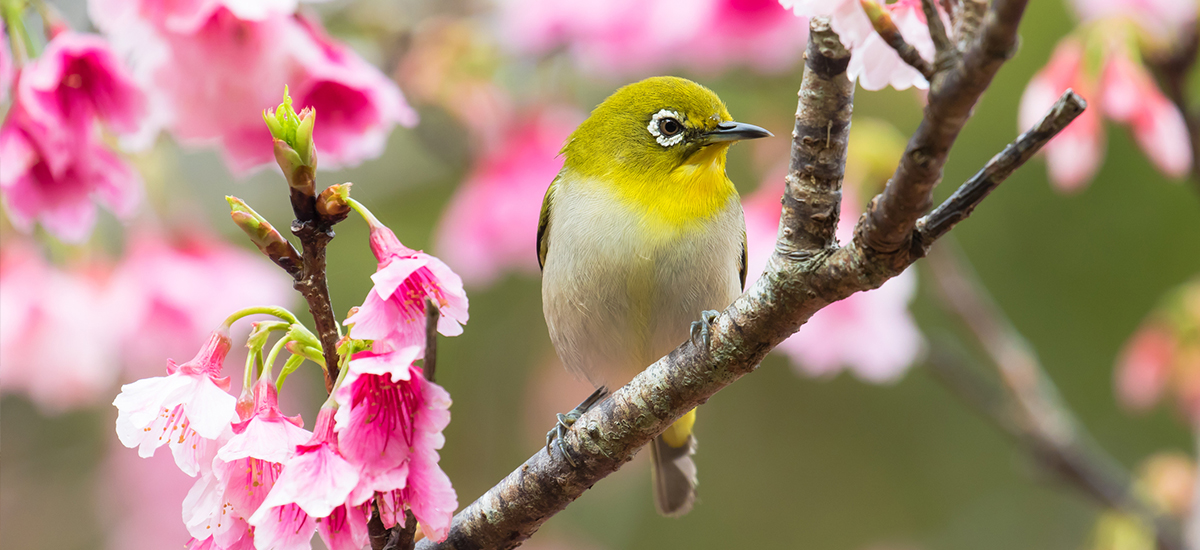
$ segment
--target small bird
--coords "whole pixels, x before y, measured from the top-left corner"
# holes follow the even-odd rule
[[[545,194],[537,233],[538,259],[543,271],[543,309],[552,341],[567,370],[590,381],[598,390],[569,414],[559,416],[559,423],[547,436],[547,453],[552,439],[607,393],[605,389],[622,383],[693,336],[707,339],[708,321],[740,295],[746,276],[745,223],[738,193],[725,172],[726,152],[734,141],[772,136],[766,129],[734,121],[716,93],[692,81],[675,77],[655,77],[622,87],[601,103],[571,135],[561,151],[565,163]],[[651,444],[656,509],[665,516],[682,516],[694,506],[696,487],[694,409],[671,426]],[[574,465],[559,437],[561,453]]]

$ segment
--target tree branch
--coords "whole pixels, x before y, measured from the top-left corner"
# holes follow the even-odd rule
[[[915,223],[928,207],[929,196],[912,200],[916,190],[928,194],[939,175],[945,155],[979,95],[1015,43],[1015,30],[1025,3],[1020,0],[997,0],[977,46],[967,51],[966,62],[933,86],[942,107],[928,107],[925,121],[914,137],[904,163],[913,163],[913,151],[939,150],[935,165],[919,162],[915,168],[898,168],[898,177],[889,186],[895,200],[873,200],[872,210],[859,221],[854,241],[839,249],[833,236],[836,227],[853,89],[845,71],[847,54],[824,18],[813,18],[793,139],[793,148],[776,247],[761,278],[711,323],[709,342],[689,341],[645,369],[628,384],[581,416],[562,440],[577,465],[571,466],[560,451],[549,455],[544,448],[454,517],[447,540],[439,544],[426,539],[417,545],[422,549],[503,549],[518,546],[552,516],[580,496],[587,489],[628,462],[639,449],[691,409],[753,370],[770,350],[792,334],[818,310],[853,293],[877,287],[923,255],[924,247],[879,249],[863,246],[861,242],[886,243],[896,228],[903,228],[903,236],[893,240],[901,246],[913,239]],[[929,180],[914,178],[918,167]]]
[[[966,218],[980,202],[1015,170],[1026,162],[1086,109],[1087,101],[1068,88],[1037,125],[1022,134],[988,162],[984,167],[960,187],[944,202],[929,214],[918,220],[916,227],[922,243],[932,243],[947,232],[960,221]]]
[[[928,259],[945,307],[960,319],[995,364],[1005,391],[998,391],[968,366],[937,353],[930,363],[951,389],[962,395],[967,403],[977,407],[1019,442],[1044,466],[1100,505],[1141,517],[1154,526],[1159,550],[1183,550],[1177,527],[1158,513],[1134,491],[1128,472],[1110,455],[1097,445],[1063,402],[1053,382],[1046,373],[1031,346],[1011,324],[970,271],[970,267],[960,253],[942,246],[932,251]]]
[[[897,54],[904,62],[915,69],[928,81],[932,81],[935,70],[932,63],[922,57],[920,53],[910,44],[904,38],[887,11],[883,10],[880,5],[871,0],[865,0],[862,5],[875,31]]]
[[[911,139],[896,171],[883,192],[872,201],[856,230],[855,243],[874,254],[893,256],[893,265],[902,265],[912,252],[921,254],[921,248],[910,252],[916,220],[932,206],[932,190],[939,183],[950,148],[968,119],[973,108],[1003,62],[1013,54],[1017,41],[1016,30],[1028,0],[995,0],[986,15],[978,38],[974,40],[951,70],[937,73],[931,84],[924,118]]]

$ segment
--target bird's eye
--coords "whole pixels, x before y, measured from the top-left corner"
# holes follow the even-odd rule
[[[676,135],[682,131],[682,126],[678,121],[673,118],[664,118],[659,121],[659,130],[663,136],[667,136],[668,137]]]
[[[657,143],[664,147],[671,147],[683,141],[684,137],[683,133],[684,127],[680,120],[680,115],[676,112],[671,110],[663,109],[653,115],[647,129],[651,135],[655,137]]]

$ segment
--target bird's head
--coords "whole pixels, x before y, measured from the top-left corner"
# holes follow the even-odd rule
[[[735,122],[718,96],[706,87],[679,77],[654,77],[622,87],[601,103],[571,135],[561,151],[565,157],[564,167],[584,176],[609,180],[636,177],[640,179],[662,177],[688,165],[712,166],[723,174],[726,149],[735,141],[771,136],[770,132],[757,126]]]

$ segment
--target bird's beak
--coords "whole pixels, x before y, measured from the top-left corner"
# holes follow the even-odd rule
[[[763,128],[750,124],[731,121],[726,121],[718,124],[716,129],[703,134],[704,140],[704,144],[709,144],[767,137],[773,137],[772,133]]]

